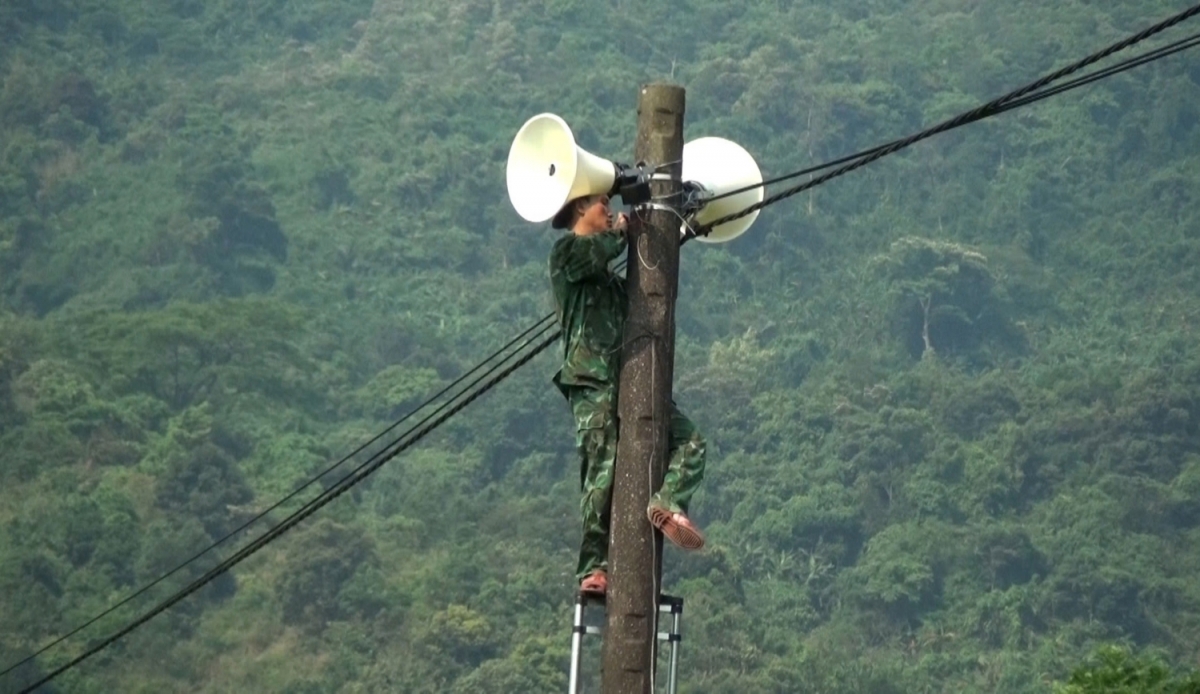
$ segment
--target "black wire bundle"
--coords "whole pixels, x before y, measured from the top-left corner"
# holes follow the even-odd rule
[[[285,497],[193,556],[68,633],[57,638],[29,656],[0,672],[0,676],[7,674],[128,603],[223,544],[330,474],[439,399],[457,388],[456,392],[376,453],[259,537],[120,630],[89,648],[82,654],[21,691],[30,692],[108,646],[218,577],[360,482],[384,464],[411,446],[551,345],[561,335],[551,313],[511,340],[483,361],[377,435],[303,484]]]
[[[841,165],[835,170],[797,186],[789,188],[741,210],[717,219],[696,230],[696,235],[705,235],[717,226],[744,217],[770,205],[822,184],[935,135],[1012,110],[1088,84],[1195,46],[1200,42],[1200,33],[1193,36],[1043,91],[1046,86],[1182,22],[1200,13],[1200,4],[1098,52],[983,105],[915,134],[817,166],[783,175],[715,196],[714,200]]]

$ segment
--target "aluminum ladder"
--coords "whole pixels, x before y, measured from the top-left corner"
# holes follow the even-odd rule
[[[602,611],[606,604],[605,597],[579,593],[576,598],[573,623],[569,688],[569,694],[580,694],[580,672],[582,655],[583,639],[586,635],[602,636],[602,626],[586,624],[586,610],[589,605],[599,605]],[[683,608],[683,598],[660,594],[658,604],[658,623],[655,628],[661,627],[663,614],[670,614],[669,631],[657,631],[658,641],[669,643],[669,653],[667,685],[667,694],[676,694],[679,646],[682,639],[680,628]]]

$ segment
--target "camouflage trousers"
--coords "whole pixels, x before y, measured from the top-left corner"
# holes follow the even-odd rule
[[[607,568],[608,545],[611,510],[611,495],[618,438],[616,387],[595,388],[572,386],[565,389],[577,426],[576,446],[579,452],[582,496],[581,507],[583,533],[576,576],[581,579],[596,569]],[[661,505],[673,511],[686,512],[690,501],[702,480],[705,466],[706,442],[695,425],[671,402],[668,468],[662,485],[651,500],[651,504]]]

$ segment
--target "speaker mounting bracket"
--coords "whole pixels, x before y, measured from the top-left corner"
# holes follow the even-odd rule
[[[628,206],[638,205],[650,201],[651,197],[650,184],[653,173],[645,163],[639,163],[633,166],[617,163],[617,174],[612,193],[621,197],[624,204]]]

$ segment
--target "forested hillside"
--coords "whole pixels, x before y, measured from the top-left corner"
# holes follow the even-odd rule
[[[969,109],[1185,8],[1179,1],[806,0],[438,0],[2,0],[0,29],[0,668],[18,661],[203,549],[358,447],[552,309],[545,260],[557,232],[521,221],[507,201],[503,170],[510,140],[525,118],[546,110],[562,114],[588,150],[625,161],[632,155],[638,85],[664,79],[687,87],[687,138],[721,135],[744,145],[771,176],[881,144]],[[675,397],[710,439],[709,475],[692,509],[710,542],[698,555],[667,550],[663,589],[686,599],[680,691],[720,694],[1085,693],[1127,678],[1128,691],[1200,692],[1200,201],[1200,54],[1194,50],[936,138],[765,210],[748,234],[722,247],[690,243],[682,250]],[[550,349],[421,443],[225,576],[44,688],[44,692],[409,692],[421,694],[565,692],[578,520],[578,472],[571,416],[550,380],[557,352]],[[0,681],[4,693],[51,671],[217,563],[212,554]],[[1149,49],[1200,30],[1198,18],[1134,50]],[[276,521],[318,491],[310,488],[270,516]]]

